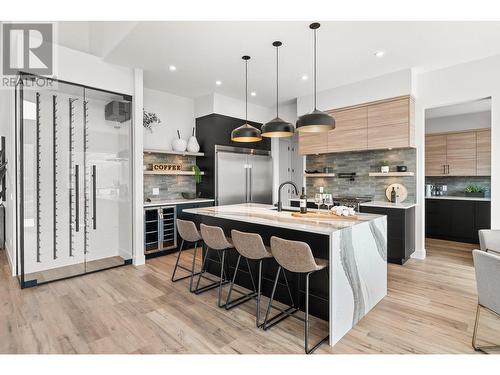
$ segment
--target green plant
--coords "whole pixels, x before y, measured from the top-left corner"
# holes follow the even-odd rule
[[[468,193],[481,193],[485,192],[485,188],[481,186],[474,184],[470,184],[465,188],[465,192]]]
[[[160,124],[161,122],[160,118],[155,114],[157,113],[149,112],[145,111],[143,107],[143,124],[144,128],[145,128],[151,132],[152,132],[152,128],[154,124]]]
[[[202,175],[200,170],[198,166],[197,165],[193,165],[192,168],[193,173],[194,171],[195,176],[195,180],[196,184],[200,184],[202,180]]]
[[[381,166],[389,166],[389,162],[388,160],[385,160],[381,161]]]

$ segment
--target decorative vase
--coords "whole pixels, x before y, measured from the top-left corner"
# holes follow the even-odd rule
[[[195,129],[193,127],[192,135],[189,139],[187,145],[187,151],[194,153],[195,153],[199,152],[200,148],[200,146],[194,134]]]
[[[179,130],[177,130],[178,138],[173,140],[172,143],[172,148],[173,150],[178,152],[182,152],[186,151],[187,145],[187,141],[181,138]]]
[[[381,172],[384,173],[389,173],[389,166],[381,166]]]

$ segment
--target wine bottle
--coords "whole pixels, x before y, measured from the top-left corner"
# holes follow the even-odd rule
[[[305,189],[306,188],[302,187],[302,191],[299,200],[300,198],[300,213],[303,214],[307,213],[307,197],[305,193]]]
[[[397,198],[396,192],[394,187],[392,187],[391,196],[391,201],[392,203],[396,203],[396,198],[397,200],[396,196]]]

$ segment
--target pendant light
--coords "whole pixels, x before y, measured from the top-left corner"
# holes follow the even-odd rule
[[[261,133],[262,131],[262,137],[273,137],[277,138],[284,137],[289,137],[293,135],[295,131],[294,127],[291,123],[287,122],[279,117],[279,51],[278,53],[279,48],[283,43],[279,41],[273,42],[273,46],[276,47],[276,117],[262,126]]]
[[[261,131],[248,123],[248,60],[250,60],[250,56],[243,56],[242,58],[245,62],[245,124],[233,130],[231,134],[231,140],[235,142],[256,142],[262,140]]]
[[[317,109],[317,76],[316,69],[317,71],[316,62],[317,58],[316,37],[316,30],[320,27],[320,23],[312,23],[309,27],[313,30],[314,34],[314,110],[310,113],[300,116],[296,123],[297,131],[301,133],[304,132],[325,132],[335,128],[335,119],[327,113]]]

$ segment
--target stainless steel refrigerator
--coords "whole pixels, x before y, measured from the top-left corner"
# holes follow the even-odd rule
[[[215,192],[217,205],[223,205],[252,202],[255,203],[272,204],[272,183],[273,175],[271,151],[215,145],[215,167],[216,175]]]

